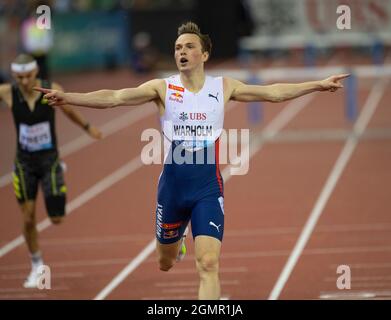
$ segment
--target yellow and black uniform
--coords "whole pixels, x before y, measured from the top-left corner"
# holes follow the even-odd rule
[[[49,216],[62,216],[65,214],[66,192],[66,187],[64,181],[63,170],[58,155],[56,134],[55,131],[55,111],[44,98],[42,93],[36,102],[33,110],[31,111],[17,85],[12,85],[12,110],[17,136],[17,151],[13,175],[13,182],[15,194],[19,202],[22,203],[28,200],[35,200],[37,195],[38,185],[40,181],[44,195],[46,206]],[[46,88],[51,88],[51,84],[46,81],[42,81],[42,86]]]

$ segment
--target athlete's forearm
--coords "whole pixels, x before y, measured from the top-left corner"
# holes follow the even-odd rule
[[[65,100],[68,104],[87,107],[92,108],[111,108],[119,106],[133,106],[145,103],[159,96],[154,89],[148,89],[141,87],[137,87],[135,88],[128,88],[117,90],[105,90],[107,89],[86,93],[65,93]]]
[[[261,101],[280,102],[295,98],[317,91],[327,91],[334,92],[343,87],[342,82],[341,81],[349,76],[349,74],[338,74],[319,81],[313,81],[298,83],[280,83],[262,86],[258,85],[246,85],[238,81],[231,78],[225,78],[225,84],[229,89],[233,87],[230,99],[244,102]]]
[[[292,99],[317,91],[322,91],[323,87],[320,81],[309,81],[311,82],[306,82],[294,84],[286,83],[279,83],[267,86],[265,86],[269,89],[268,100],[272,102],[279,102],[288,100]]]
[[[120,103],[119,99],[116,97],[115,90],[109,90],[103,89],[105,90],[101,90],[87,93],[65,93],[65,99],[68,104],[73,105],[92,108],[111,108],[119,105]]]
[[[61,90],[54,90],[38,87],[34,87],[34,90],[44,93],[44,97],[49,100],[49,105],[55,106],[66,105],[66,104],[71,105],[102,109],[105,108],[110,108],[118,106],[132,106],[142,104],[151,101],[160,97],[158,88],[162,87],[164,84],[164,80],[158,79],[154,79],[134,88],[128,88],[117,90],[109,90],[105,89],[87,93],[65,93]]]
[[[89,124],[78,111],[73,109],[69,106],[66,105],[61,107],[67,117],[73,122],[82,128],[85,129],[87,128]]]

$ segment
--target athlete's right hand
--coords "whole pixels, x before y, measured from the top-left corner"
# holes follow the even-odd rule
[[[66,96],[64,92],[57,90],[50,89],[38,87],[34,87],[33,89],[40,92],[44,93],[44,94],[43,98],[48,100],[48,104],[52,106],[57,106],[64,105],[68,103],[66,100]]]

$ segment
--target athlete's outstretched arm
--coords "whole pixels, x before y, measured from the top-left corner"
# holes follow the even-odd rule
[[[348,74],[342,74],[340,75],[335,75],[319,81],[314,81],[299,83],[280,83],[262,86],[258,85],[248,85],[236,80],[229,78],[225,78],[225,83],[230,93],[230,99],[233,100],[245,102],[261,101],[278,102],[284,101],[302,96],[303,95],[317,91],[329,91],[333,92],[343,87],[341,81],[350,75]]]
[[[86,93],[67,93],[57,90],[41,88],[35,88],[35,90],[45,93],[45,98],[49,100],[49,105],[57,106],[66,104],[94,108],[110,108],[120,106],[129,106],[142,104],[157,99],[159,96],[158,89],[164,80],[156,79],[147,82],[135,88],[129,88],[118,90],[102,90]]]

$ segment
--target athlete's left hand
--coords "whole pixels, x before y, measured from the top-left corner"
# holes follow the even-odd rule
[[[102,137],[102,133],[99,129],[94,126],[90,126],[88,129],[88,134],[93,138],[97,139],[101,139]]]
[[[320,81],[321,91],[325,91],[327,90],[331,92],[334,92],[341,88],[343,88],[341,81],[342,80],[350,76],[350,74],[339,74],[341,75],[337,75],[331,76],[325,79]]]

